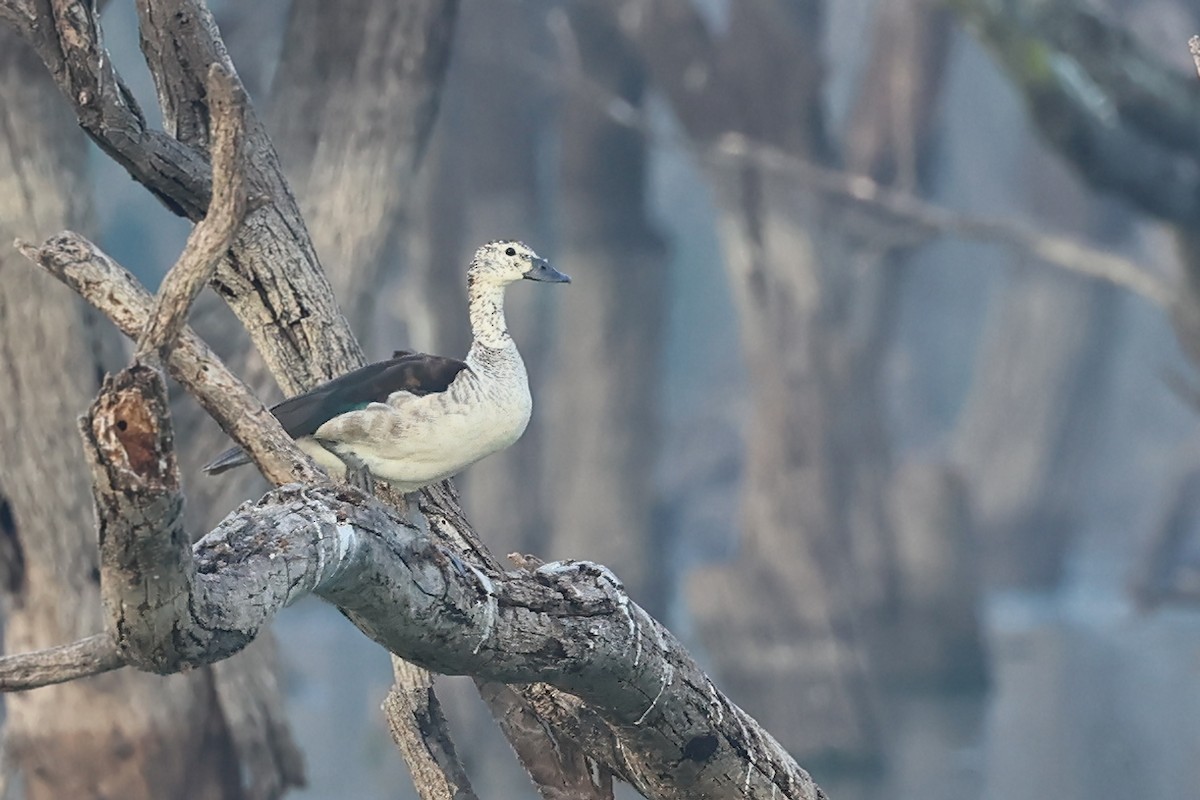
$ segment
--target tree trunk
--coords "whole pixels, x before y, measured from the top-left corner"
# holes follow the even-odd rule
[[[318,0],[295,0],[292,5],[285,47],[273,90],[272,129],[291,183],[301,203],[317,253],[326,265],[339,303],[365,345],[364,334],[369,333],[385,272],[399,263],[397,237],[413,181],[437,113],[458,4],[457,0],[425,0],[399,4],[385,0],[353,0],[332,4]]]
[[[1044,588],[1055,586],[1061,577],[1066,553],[1076,529],[1082,474],[1099,420],[1117,327],[1112,324],[1120,296],[1112,286],[1082,285],[1077,279],[1033,267],[1013,273],[990,312],[988,332],[952,447],[971,491],[974,518],[979,531],[984,578],[993,585]],[[1115,245],[1128,226],[1114,225],[1103,202],[1095,199],[1044,152],[1034,151],[1027,162],[1035,197],[1041,198],[1040,214],[1064,227],[1083,228]]]
[[[689,581],[689,600],[709,652],[736,696],[768,722],[788,750],[813,758],[874,759],[878,748],[874,703],[865,655],[855,622],[860,586],[850,567],[845,487],[833,470],[834,405],[823,294],[827,270],[837,268],[847,256],[830,230],[836,223],[818,200],[786,177],[742,165],[715,177],[722,212],[721,233],[741,321],[752,410],[747,432],[741,556],[735,566],[700,570]]]
[[[666,1],[650,7],[629,26],[653,75],[700,154],[714,192],[725,261],[738,312],[749,385],[735,389],[750,399],[740,553],[736,564],[697,571],[689,580],[688,595],[702,640],[738,700],[770,721],[783,744],[804,757],[874,761],[879,756],[878,730],[864,644],[855,617],[881,568],[861,580],[851,568],[856,549],[879,536],[849,541],[852,483],[841,462],[840,381],[849,349],[843,328],[852,279],[852,250],[833,210],[786,167],[788,160],[828,163],[833,160],[823,109],[823,71],[819,55],[822,3],[731,3],[725,28],[717,32],[686,2]]]

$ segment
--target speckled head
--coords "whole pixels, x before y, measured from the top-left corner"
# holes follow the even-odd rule
[[[570,278],[556,270],[544,259],[522,242],[510,240],[500,240],[487,243],[477,250],[468,269],[468,285],[487,283],[502,286],[524,279],[546,282],[570,283]]]

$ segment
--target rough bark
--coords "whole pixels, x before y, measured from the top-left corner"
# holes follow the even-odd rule
[[[547,564],[530,571],[495,573],[464,567],[430,536],[361,493],[329,487],[293,485],[270,493],[260,502],[237,511],[195,546],[190,601],[140,620],[171,633],[173,648],[139,660],[165,673],[225,658],[245,645],[281,607],[312,591],[339,605],[363,631],[389,649],[429,669],[448,674],[470,673],[502,683],[549,683],[575,695],[597,710],[624,748],[629,779],[651,798],[720,798],[739,788],[744,797],[821,797],[812,781],[747,715],[721,695],[672,636],[629,599],[610,571],[588,562]],[[129,458],[152,441],[169,446],[164,417],[146,414],[155,435],[97,450],[109,469],[118,469],[125,484],[140,483],[153,493],[172,493],[171,460]],[[146,407],[166,408],[155,371],[136,367],[126,373]],[[0,661],[1,685],[11,690],[7,669],[19,656]],[[165,572],[179,558],[152,562]],[[159,552],[184,553],[178,540]]]
[[[662,531],[655,523],[655,456],[661,445],[658,403],[663,368],[661,351],[666,312],[666,243],[649,220],[646,200],[648,154],[643,132],[614,120],[607,111],[613,102],[625,103],[636,113],[643,106],[646,78],[639,56],[619,28],[615,4],[592,0],[568,4],[569,29],[562,54],[567,63],[561,134],[562,265],[578,275],[578,289],[564,294],[558,312],[571,334],[555,338],[555,369],[542,389],[545,402],[545,484],[552,492],[550,557],[582,556],[608,565],[621,575],[633,597],[650,610],[662,614],[671,598],[674,579],[663,560]]]

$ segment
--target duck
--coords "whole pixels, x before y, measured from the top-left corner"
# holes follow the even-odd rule
[[[373,492],[373,482],[380,479],[405,495],[457,474],[472,464],[515,443],[523,435],[532,414],[532,400],[525,365],[505,322],[504,301],[507,286],[522,280],[549,283],[567,283],[571,280],[521,241],[501,240],[485,244],[474,253],[467,271],[468,312],[473,340],[464,360],[403,350],[394,352],[392,358],[364,366],[275,405],[270,409],[300,448],[332,476]],[[202,468],[213,476],[251,461],[238,447],[227,450]]]

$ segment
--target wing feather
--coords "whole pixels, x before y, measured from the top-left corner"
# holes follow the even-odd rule
[[[319,386],[308,392],[286,400],[271,409],[288,433],[294,438],[313,434],[321,425],[337,415],[365,407],[371,403],[384,403],[393,392],[405,391],[418,396],[444,392],[463,369],[467,368],[466,363],[456,359],[398,350],[391,359],[362,367]]]

